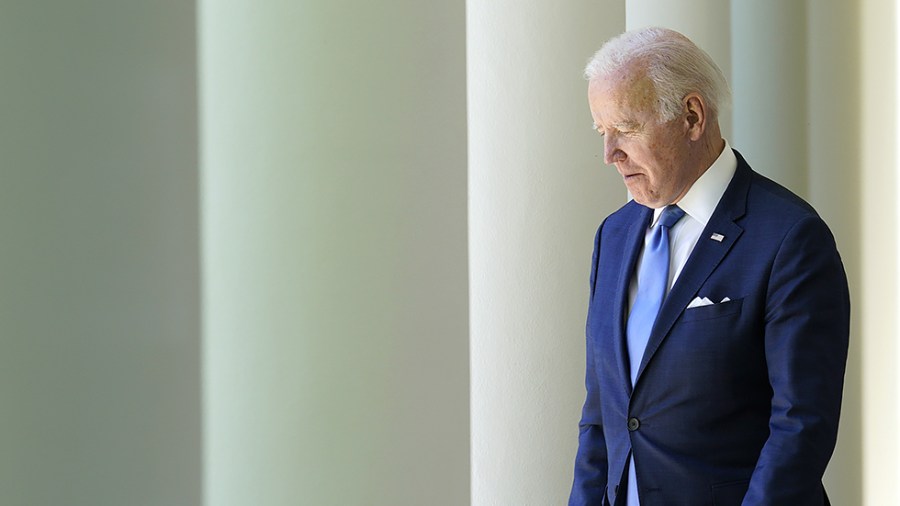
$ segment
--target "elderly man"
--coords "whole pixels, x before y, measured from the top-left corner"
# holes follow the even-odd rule
[[[570,505],[664,506],[741,505],[821,506],[828,503],[821,480],[836,440],[849,335],[849,298],[844,270],[830,230],[810,205],[786,189],[753,171],[745,160],[721,136],[717,117],[730,95],[724,76],[709,56],[680,33],[654,27],[626,33],[607,42],[587,65],[589,105],[597,130],[603,138],[605,162],[616,167],[633,199],[601,223],[594,246],[587,325],[587,393],[582,414]]]

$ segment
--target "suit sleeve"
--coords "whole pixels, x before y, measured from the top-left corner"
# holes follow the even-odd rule
[[[569,500],[569,506],[591,506],[603,504],[607,483],[607,459],[606,444],[603,432],[600,407],[600,392],[593,358],[594,354],[588,325],[586,344],[586,399],[583,406],[579,429],[578,449],[575,460],[574,481]],[[591,303],[595,293],[599,255],[599,248],[602,226],[596,232],[590,281],[590,299]],[[588,322],[590,322],[590,306],[589,302]]]
[[[824,502],[821,479],[836,443],[849,336],[850,304],[846,276],[832,236],[824,222],[816,216],[809,216],[799,221],[786,235],[775,258],[768,286],[765,321],[765,350],[769,381],[773,392],[769,425],[770,435],[759,456],[743,505],[821,506]]]

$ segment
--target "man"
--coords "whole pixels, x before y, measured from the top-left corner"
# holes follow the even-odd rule
[[[717,116],[730,96],[724,76],[709,56],[681,34],[667,29],[653,28],[629,32],[607,42],[587,65],[589,105],[597,130],[603,137],[605,162],[616,167],[634,199],[603,221],[595,238],[586,331],[587,348],[586,400],[583,409],[570,505],[664,506],[741,505],[821,506],[828,503],[821,480],[836,441],[849,332],[849,298],[844,270],[829,229],[807,202],[755,172],[721,137]]]

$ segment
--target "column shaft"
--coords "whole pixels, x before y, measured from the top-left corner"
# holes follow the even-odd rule
[[[206,500],[209,505],[438,505],[457,506],[469,499],[464,10],[463,2],[262,2],[201,1],[202,121],[204,252],[204,389]]]
[[[897,7],[895,2],[880,0],[864,3],[861,7],[861,38],[860,59],[862,127],[859,132],[860,154],[856,165],[847,169],[861,172],[860,204],[861,210],[862,275],[861,280],[863,296],[855,307],[861,322],[861,343],[863,366],[863,473],[865,505],[900,504],[900,438],[896,429],[900,424],[900,375],[897,371],[900,304],[898,293],[900,270],[898,243],[900,239],[900,208],[897,203],[898,178],[898,86]],[[842,122],[839,129],[847,128]]]
[[[86,0],[79,2],[4,1],[0,18],[0,66],[3,70],[0,129],[0,232],[0,504],[13,506],[36,505],[100,506],[195,505],[201,501],[200,323],[195,28],[192,3],[175,0],[152,2],[118,2]]]
[[[472,505],[564,504],[571,485],[580,411],[584,396],[584,324],[593,234],[602,219],[625,202],[626,192],[617,173],[602,163],[602,140],[591,128],[586,82],[581,75],[585,63],[604,41],[624,29],[622,2],[573,0],[525,3],[509,0],[471,0],[467,3],[469,122],[469,214],[471,335]]]
[[[809,91],[807,83],[807,14],[804,2],[787,2],[776,0],[734,0],[731,5],[732,71],[730,80],[734,96],[732,145],[743,153],[754,169],[772,178],[801,196],[808,198],[808,183],[807,130],[809,124],[807,110]]]

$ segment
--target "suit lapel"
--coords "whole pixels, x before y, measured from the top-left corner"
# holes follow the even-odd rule
[[[744,231],[735,221],[746,213],[746,201],[752,173],[749,167],[740,155],[736,153],[738,160],[738,166],[735,174],[682,270],[672,289],[664,301],[653,327],[639,369],[635,386],[640,382],[641,376],[676,321],[709,276],[721,262]],[[719,242],[711,238],[714,233],[725,237]]]
[[[614,335],[616,339],[616,358],[619,368],[620,377],[629,397],[632,391],[632,385],[630,379],[630,369],[627,351],[626,323],[627,319],[627,305],[629,297],[630,283],[632,276],[635,271],[637,257],[643,246],[646,230],[649,225],[653,212],[650,208],[638,205],[637,217],[633,220],[627,229],[623,243],[623,260],[620,264],[620,270],[617,276],[615,305],[613,309],[614,324]]]

